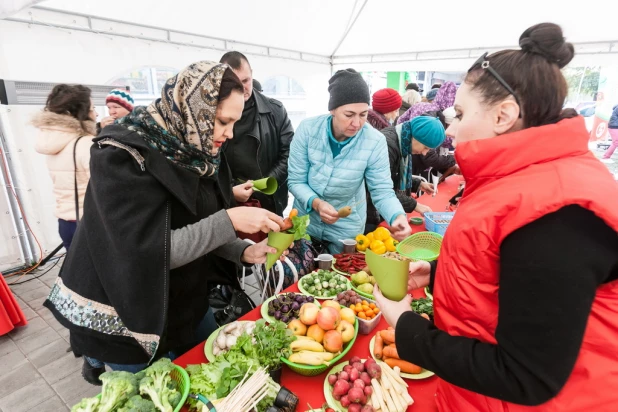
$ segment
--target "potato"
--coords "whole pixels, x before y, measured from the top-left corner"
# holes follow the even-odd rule
[[[349,216],[352,212],[352,210],[351,206],[346,206],[338,210],[338,216],[341,218],[345,218]]]

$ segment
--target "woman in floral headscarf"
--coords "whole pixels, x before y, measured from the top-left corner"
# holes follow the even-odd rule
[[[132,113],[105,129],[94,142],[90,162],[91,178],[84,206],[84,212],[69,255],[45,304],[60,322],[71,331],[71,346],[74,352],[85,357],[83,375],[89,382],[100,385],[98,377],[104,370],[103,363],[116,370],[138,371],[159,356],[179,354],[205,339],[203,321],[208,310],[208,283],[237,284],[236,264],[265,262],[266,253],[272,251],[265,242],[252,246],[236,238],[235,232],[278,231],[281,218],[265,210],[252,208],[231,208],[233,201],[229,171],[220,148],[231,137],[234,124],[241,116],[244,104],[242,83],[226,65],[203,61],[191,65],[166,82],[161,97],[148,107],[137,107]]]

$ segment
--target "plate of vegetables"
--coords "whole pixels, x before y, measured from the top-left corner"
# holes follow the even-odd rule
[[[226,352],[232,348],[236,343],[238,338],[245,332],[250,335],[252,334],[255,327],[255,321],[236,321],[223,326],[214,331],[208,338],[204,347],[204,353],[209,362],[213,362],[218,355]]]
[[[349,276],[353,274],[363,270],[367,265],[365,261],[365,255],[360,253],[356,253],[348,254],[343,253],[341,254],[334,255],[335,260],[333,263],[333,270],[336,272],[345,276]]]
[[[261,317],[270,323],[279,320],[287,324],[294,319],[298,319],[301,306],[305,303],[313,303],[319,307],[321,306],[314,297],[298,293],[288,293],[283,293],[272,297],[263,302],[261,309]]]
[[[434,375],[434,373],[419,366],[400,359],[395,346],[395,331],[391,329],[379,331],[371,340],[369,346],[371,356],[376,360],[380,360],[384,362],[392,368],[398,368],[402,377],[407,379],[418,380],[429,378]]]
[[[346,277],[331,271],[323,270],[319,270],[306,275],[298,282],[299,289],[303,294],[320,299],[332,299],[336,298],[337,294],[351,289],[351,285]]]

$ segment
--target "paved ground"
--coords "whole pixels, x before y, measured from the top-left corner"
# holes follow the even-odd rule
[[[7,278],[7,283],[15,283],[30,279],[29,281],[11,288],[28,320],[27,326],[16,329],[7,335],[0,337],[0,412],[21,412],[25,411],[52,412],[69,411],[71,406],[79,402],[83,398],[99,394],[100,388],[89,384],[81,377],[82,358],[75,358],[71,352],[67,353],[69,333],[51,314],[49,310],[42,305],[57,275],[62,262],[55,265],[51,263],[18,280],[14,277]],[[246,290],[256,303],[260,299],[252,277],[247,279]],[[38,279],[33,279],[48,270],[50,271]]]

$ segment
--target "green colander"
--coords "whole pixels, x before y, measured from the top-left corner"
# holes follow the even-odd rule
[[[397,245],[396,249],[398,253],[414,261],[432,261],[437,259],[439,255],[443,237],[435,232],[419,232],[405,239]]]

